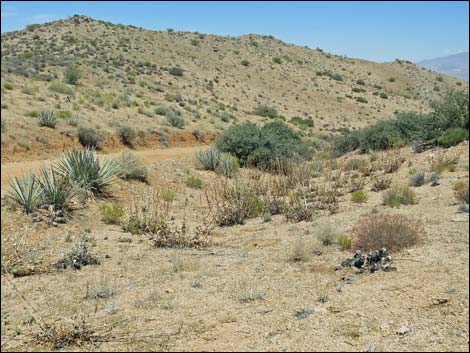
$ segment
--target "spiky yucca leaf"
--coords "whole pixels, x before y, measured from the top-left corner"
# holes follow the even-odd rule
[[[41,195],[41,191],[40,187],[37,182],[35,177],[32,174],[28,177],[24,177],[20,179],[16,178],[16,177],[10,182],[11,190],[8,191],[8,196],[18,203],[24,212],[28,214],[32,212],[38,205],[40,201]]]
[[[100,163],[95,150],[86,148],[82,150],[72,150],[64,154],[57,165],[57,172],[68,179],[73,184],[92,193],[94,195],[98,195],[104,193],[105,189],[110,186],[117,174],[119,166],[115,161],[109,160],[105,160],[100,164]]]
[[[41,207],[53,206],[55,210],[64,210],[69,208],[71,200],[75,194],[75,190],[65,177],[60,175],[51,167],[50,171],[43,166],[40,172],[40,177],[35,177],[38,184],[42,190],[41,201]]]
[[[54,112],[50,111],[42,111],[38,113],[37,117],[39,121],[39,125],[41,126],[45,126],[54,129],[57,122],[57,118]]]

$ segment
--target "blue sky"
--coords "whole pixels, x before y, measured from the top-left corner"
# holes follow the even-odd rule
[[[392,61],[397,58],[415,61],[443,56],[469,50],[469,6],[467,1],[417,2],[216,2],[121,2],[61,1],[56,2],[40,1],[29,2],[1,1],[1,32],[23,29],[27,24],[48,22],[69,17],[76,13],[115,23],[130,24],[148,29],[161,30],[172,28],[176,30],[235,36],[250,33],[272,35],[281,40],[302,46],[306,45],[312,48],[319,47],[331,53],[381,62]]]

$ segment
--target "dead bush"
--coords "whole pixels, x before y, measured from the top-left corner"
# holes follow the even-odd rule
[[[377,192],[385,190],[389,188],[392,182],[392,176],[386,175],[378,175],[372,179],[372,185],[371,190],[375,192]]]
[[[401,215],[387,214],[372,214],[364,218],[353,228],[351,233],[353,240],[352,250],[363,250],[368,251],[372,249],[379,249],[383,247],[391,251],[397,251],[415,245],[422,239],[424,232],[422,225]]]

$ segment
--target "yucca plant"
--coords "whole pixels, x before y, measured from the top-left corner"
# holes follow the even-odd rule
[[[42,191],[41,195],[40,206],[43,208],[53,206],[55,210],[67,210],[70,206],[71,200],[75,194],[75,190],[65,177],[60,175],[51,167],[50,171],[46,168],[42,166],[40,173],[40,177],[35,177],[37,183]]]
[[[57,166],[57,172],[68,179],[71,184],[90,192],[94,195],[99,195],[104,193],[106,188],[110,186],[117,174],[119,166],[114,160],[106,160],[100,163],[95,150],[91,149],[84,149],[82,150],[72,150],[63,155]]]
[[[214,148],[210,148],[210,149],[199,151],[196,153],[196,157],[202,169],[215,171],[217,168],[219,164],[222,154],[218,149]]]
[[[73,114],[66,118],[66,120],[67,124],[74,127],[78,126],[78,120],[79,120],[77,115],[75,114]]]
[[[57,122],[57,118],[54,112],[50,111],[42,111],[37,114],[37,117],[39,121],[39,125],[41,126],[45,126],[54,129]]]
[[[19,179],[15,177],[10,183],[11,188],[8,192],[8,196],[18,203],[23,211],[28,214],[32,212],[39,204],[41,196],[41,189],[37,182],[36,178],[30,173],[30,176]]]

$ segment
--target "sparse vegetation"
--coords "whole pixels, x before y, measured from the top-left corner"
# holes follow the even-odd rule
[[[412,205],[416,203],[415,197],[415,193],[408,187],[404,185],[395,185],[390,189],[384,192],[383,197],[383,204],[388,206],[397,208],[401,205]]]
[[[100,204],[99,209],[101,216],[102,221],[107,224],[112,224],[119,225],[123,216],[124,216],[124,210],[122,206],[121,205],[108,203],[105,202]]]
[[[101,147],[101,135],[95,129],[91,128],[86,128],[80,127],[77,132],[77,134],[79,141],[81,145],[87,148],[91,148],[98,149]]]
[[[118,166],[118,170],[117,174],[121,179],[128,180],[132,179],[137,180],[144,182],[147,182],[148,178],[148,169],[143,162],[143,161],[130,151],[126,150],[119,154],[115,161]]]
[[[43,126],[48,127],[54,129],[57,123],[57,117],[54,112],[50,111],[40,111],[37,116],[39,123],[40,126]]]

